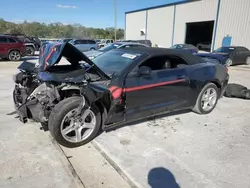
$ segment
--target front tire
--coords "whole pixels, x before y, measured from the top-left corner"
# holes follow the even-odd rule
[[[219,91],[218,87],[214,84],[212,83],[208,83],[208,84],[204,86],[200,93],[198,97],[195,105],[193,109],[192,110],[197,113],[200,114],[207,114],[211,112],[212,112],[216,105],[219,97]]]
[[[27,46],[26,49],[26,54],[29,56],[33,56],[35,53],[35,49],[33,47],[29,46]]]
[[[233,62],[232,64],[232,60],[233,59],[229,58],[225,61],[227,62],[225,63],[227,67],[232,66]]]
[[[20,61],[21,57],[21,53],[20,52],[16,50],[13,50],[9,52],[8,59],[11,61]]]
[[[49,120],[49,130],[54,139],[61,145],[70,148],[78,147],[88,143],[94,138],[95,138],[99,131],[101,124],[101,114],[99,109],[94,104],[90,109],[85,111],[80,118],[76,119],[71,116],[74,111],[81,103],[82,99],[81,97],[71,97],[62,101],[55,106],[50,115]]]

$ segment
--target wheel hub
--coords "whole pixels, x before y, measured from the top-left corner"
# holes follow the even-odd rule
[[[213,88],[209,88],[203,93],[201,103],[202,101],[202,108],[204,111],[208,111],[212,109],[215,106],[217,98],[217,93],[215,89]]]
[[[93,132],[96,125],[96,118],[94,112],[89,109],[85,111],[80,118],[76,118],[71,114],[74,114],[75,110],[73,110],[66,114],[61,124],[61,131],[62,135],[66,140],[70,142],[77,143],[87,139],[91,134]]]

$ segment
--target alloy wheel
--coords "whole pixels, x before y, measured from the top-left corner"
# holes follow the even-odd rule
[[[215,89],[213,88],[208,88],[203,94],[201,100],[201,106],[203,110],[207,112],[208,111],[209,111],[215,106],[217,99],[217,93]]]
[[[227,59],[226,64],[228,67],[232,65],[232,61],[229,57],[229,59]]]
[[[88,138],[94,130],[96,125],[96,117],[93,111],[89,109],[86,110],[81,116],[82,117],[74,117],[74,116],[76,109],[74,109],[72,110],[66,114],[61,124],[61,133],[64,139],[65,139],[70,142],[74,143],[78,143],[88,139]]]
[[[247,57],[246,61],[246,65],[250,65],[250,57]]]
[[[10,60],[19,60],[21,57],[20,53],[16,51],[12,51],[10,54]]]

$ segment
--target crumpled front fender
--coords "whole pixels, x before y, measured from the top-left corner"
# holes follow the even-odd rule
[[[80,90],[80,94],[85,97],[85,103],[89,106],[90,106],[95,102],[101,100],[101,101],[105,106],[107,110],[109,110],[112,102],[112,97],[111,97],[109,88],[106,87],[101,85],[93,84],[90,83],[85,86],[86,87],[81,87]]]

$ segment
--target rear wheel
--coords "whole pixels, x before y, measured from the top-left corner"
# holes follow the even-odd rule
[[[33,56],[35,53],[35,49],[33,47],[29,46],[27,46],[26,49],[26,54],[29,56]]]
[[[246,65],[250,65],[250,57],[247,57],[245,63]]]
[[[79,117],[74,117],[73,113],[74,114],[82,99],[81,97],[71,97],[62,101],[58,104],[55,107],[52,111],[49,118],[49,130],[51,134],[55,139],[58,143],[66,147],[71,148],[78,147],[85,144],[89,142],[97,135],[101,125],[101,115],[99,109],[94,105],[89,109],[88,109]]]
[[[225,66],[229,66],[228,67],[232,65],[232,60],[233,59],[229,58],[227,59],[225,64],[227,65]]]
[[[212,83],[208,83],[208,84],[204,86],[204,87],[201,91],[197,99],[195,107],[194,106],[193,111],[199,114],[207,114],[211,112],[215,107],[217,103],[219,95],[219,90],[216,85]]]
[[[21,59],[21,55],[19,51],[15,50],[13,50],[9,53],[8,58],[10,61],[19,61]]]

